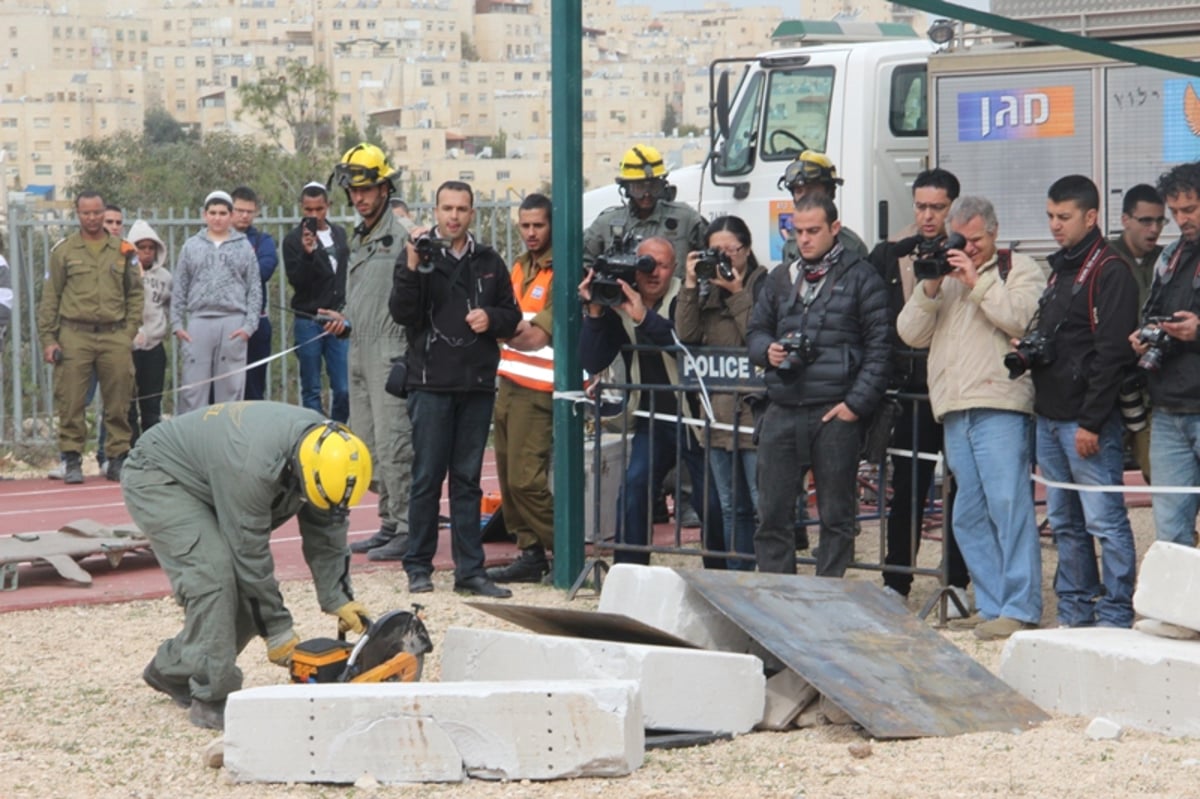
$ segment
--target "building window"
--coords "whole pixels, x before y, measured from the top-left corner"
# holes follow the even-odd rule
[[[164,57],[160,56],[156,56],[153,60],[153,67],[160,70],[165,68],[165,61]]]
[[[51,165],[35,165],[35,175],[39,177],[49,177],[53,175],[53,169]]]
[[[511,179],[511,172],[508,170],[498,170],[496,173],[496,179],[499,181],[506,181]]]
[[[174,64],[177,69],[183,69],[185,65],[185,58],[182,56],[177,56],[174,60]]]

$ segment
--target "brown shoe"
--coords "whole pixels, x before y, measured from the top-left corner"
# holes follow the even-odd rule
[[[957,618],[949,619],[947,623],[948,628],[956,630],[968,630],[977,628],[980,625],[988,621],[987,617],[982,616],[978,611],[965,618]]]
[[[975,627],[974,632],[975,637],[982,641],[1002,640],[1006,639],[1016,632],[1023,630],[1037,629],[1038,625],[1007,617],[1001,617],[982,623]]]

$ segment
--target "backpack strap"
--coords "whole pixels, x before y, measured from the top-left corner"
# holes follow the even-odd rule
[[[1005,283],[1012,268],[1012,249],[999,249],[997,252],[997,268],[999,279]]]

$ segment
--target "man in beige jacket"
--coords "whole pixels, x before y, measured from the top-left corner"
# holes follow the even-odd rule
[[[962,196],[953,203],[947,220],[950,230],[965,237],[964,249],[949,251],[949,273],[920,281],[897,320],[898,335],[910,346],[929,349],[928,367],[930,399],[934,417],[945,425],[945,453],[959,489],[952,509],[955,533],[976,589],[977,614],[951,625],[974,627],[976,636],[985,640],[1002,638],[1025,626],[1037,626],[1042,612],[1040,550],[1029,476],[1033,443],[1033,387],[1028,373],[1011,380],[1003,363],[1012,339],[1020,339],[1035,315],[1046,278],[1042,268],[1028,256],[997,249],[998,222],[992,204],[982,197]]]

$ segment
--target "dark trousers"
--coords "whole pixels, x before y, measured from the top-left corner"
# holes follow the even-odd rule
[[[935,473],[935,460],[917,459],[915,471],[913,458],[892,455],[892,496],[887,518],[887,547],[885,565],[911,567],[919,550],[921,539],[921,521]],[[935,454],[943,449],[943,426],[935,421],[928,401],[900,400],[903,411],[895,426],[891,440],[892,448]],[[952,531],[952,516],[948,509],[953,506],[954,484],[951,480],[951,494],[944,506],[943,540],[944,556],[948,563],[949,585],[966,588],[969,578],[966,566]],[[913,579],[913,574],[884,570],[883,583],[901,595],[908,596]],[[914,426],[914,405],[916,409],[916,422]]]
[[[759,570],[768,573],[796,573],[794,524],[797,499],[802,490],[803,466],[810,466],[814,475],[820,523],[816,570],[818,576],[840,577],[853,560],[858,508],[857,483],[861,422],[845,422],[838,419],[823,423],[822,418],[833,406],[793,407],[771,403],[761,424],[758,450],[759,526],[755,535],[755,551]]]
[[[410,576],[431,574],[438,543],[438,514],[444,481],[449,473],[451,537],[456,583],[485,574],[481,525],[481,468],[491,423],[494,395],[490,392],[436,392],[418,390],[408,393],[407,408],[412,427],[413,456],[411,489],[409,503],[409,543],[403,566]]]
[[[161,420],[162,393],[164,388],[167,359],[164,345],[160,344],[149,350],[133,350],[132,354],[135,373],[135,386],[136,394],[129,407],[129,420],[131,431],[131,447],[136,443],[141,434],[148,430]]]
[[[639,418],[635,422],[628,464],[618,500],[618,521],[617,542],[637,546],[648,545],[650,538],[652,500],[659,494],[666,474],[676,463],[678,453],[692,479],[691,505],[702,521],[702,540],[706,550],[725,551],[721,506],[715,487],[709,479],[707,486],[704,452],[687,428],[674,422]],[[614,562],[647,565],[650,560],[650,553],[618,549],[614,553]],[[726,559],[719,557],[704,557],[705,568],[725,569]]]
[[[247,343],[246,363],[253,363],[270,355],[272,347],[272,326],[268,315],[261,315],[259,321],[258,327]],[[245,378],[244,391],[244,399],[249,400],[261,400],[265,398],[266,385],[267,365],[263,364],[248,370]]]

